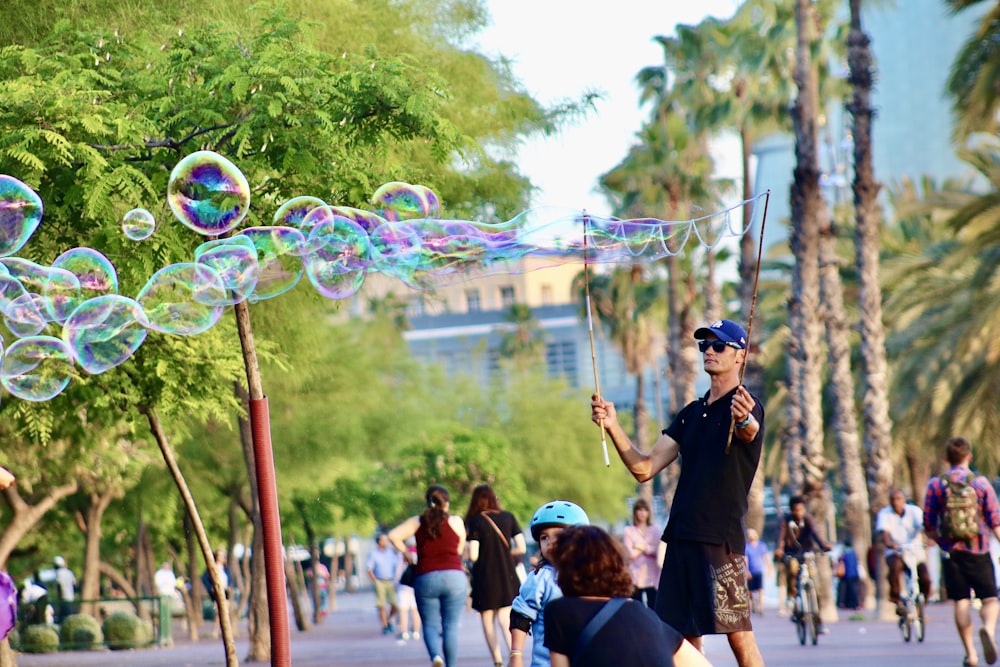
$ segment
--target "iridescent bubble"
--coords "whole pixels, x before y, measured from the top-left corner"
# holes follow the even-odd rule
[[[388,221],[377,214],[371,212],[351,207],[331,206],[329,208],[334,214],[352,220],[358,224],[368,233]]]
[[[10,331],[19,338],[35,336],[42,332],[49,320],[44,314],[45,308],[45,299],[39,295],[25,292],[8,303],[3,309],[4,322]]]
[[[425,186],[396,181],[387,183],[379,187],[373,195],[371,200],[380,216],[389,221],[433,217],[439,215],[440,205],[439,199],[435,193]]]
[[[72,354],[64,342],[58,338],[47,336],[34,336],[15,341],[7,350],[0,365],[0,382],[13,395],[25,400],[38,402],[49,400],[62,392],[69,383],[73,370]]]
[[[252,293],[257,283],[259,270],[256,247],[247,236],[237,235],[231,238],[209,241],[200,245],[195,251],[195,261],[211,268],[220,276],[225,292],[223,302],[206,305],[226,306],[242,302]]]
[[[325,297],[335,299],[345,298],[356,292],[362,284],[371,261],[371,250],[368,235],[356,222],[335,215],[312,227],[307,243],[311,250],[303,260],[308,277],[316,290]]]
[[[220,154],[210,151],[199,151],[187,156],[176,165],[171,174],[168,184],[168,203],[174,215],[179,221],[200,234],[208,236],[217,236],[236,227],[248,213],[250,202],[250,188],[245,176],[233,163]]]
[[[284,203],[275,213],[273,220],[274,225],[300,228],[304,228],[303,222],[308,214],[315,208],[327,205],[324,201],[318,198],[309,196],[300,196],[291,199]]]
[[[44,296],[44,301],[37,302],[48,321],[63,322],[69,315],[79,302],[81,295],[79,280],[75,275],[64,269],[44,266],[19,257],[7,257],[0,260],[7,269],[10,276],[17,279],[28,293]]]
[[[87,247],[77,247],[63,253],[52,262],[52,267],[68,271],[77,277],[81,289],[85,298],[118,292],[118,279],[115,267],[107,257],[98,251]]]
[[[225,291],[220,277],[215,271],[204,265],[192,263],[180,263],[167,266],[155,273],[138,294],[136,300],[141,306],[144,326],[164,333],[192,335],[204,332],[217,323],[223,312],[223,307],[216,305],[225,299]]]
[[[141,306],[134,300],[115,294],[93,297],[80,304],[64,324],[62,339],[72,351],[74,357],[83,369],[93,374],[102,373],[127,361],[143,343],[149,333],[142,323],[143,317]]]
[[[125,236],[131,240],[138,241],[144,240],[148,238],[154,233],[156,225],[155,217],[148,210],[141,208],[136,208],[126,213],[122,221],[122,229]]]
[[[5,175],[0,175],[0,256],[7,256],[21,249],[39,225],[43,214],[43,204],[41,199],[29,186],[15,178]]]
[[[263,226],[244,229],[236,236],[243,236],[250,239],[257,251],[258,267],[257,285],[247,299],[252,303],[275,297],[292,289],[300,280],[304,272],[301,256],[306,250],[306,239],[301,231],[293,228],[276,226],[272,227]]]

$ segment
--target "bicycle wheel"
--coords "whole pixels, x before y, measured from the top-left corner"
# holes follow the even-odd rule
[[[811,635],[811,641],[812,645],[817,645],[819,636],[821,621],[817,595],[814,587],[810,585],[807,591],[807,605],[811,611],[806,618],[809,631]]]
[[[904,642],[910,642],[912,637],[913,621],[914,616],[911,603],[907,600],[906,605],[906,615],[899,618],[899,626]]]
[[[796,633],[801,645],[805,645],[806,641],[806,631],[806,614],[803,601],[803,596],[800,594],[794,599],[793,620],[796,626]]]
[[[918,642],[923,642],[925,637],[925,627],[924,600],[922,594],[916,598],[914,628],[916,636]]]

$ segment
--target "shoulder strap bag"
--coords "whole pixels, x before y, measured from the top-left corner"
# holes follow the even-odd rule
[[[621,608],[625,603],[631,600],[628,598],[616,598],[609,599],[600,610],[587,624],[579,636],[574,646],[574,651],[571,657],[571,664],[578,664],[585,650],[593,638],[604,626]]]

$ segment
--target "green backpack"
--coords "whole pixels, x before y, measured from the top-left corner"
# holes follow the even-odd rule
[[[944,508],[940,517],[939,530],[942,536],[951,541],[970,543],[978,536],[980,519],[979,503],[976,491],[972,484],[975,477],[970,473],[961,480],[952,480],[949,475],[940,476],[945,495]]]

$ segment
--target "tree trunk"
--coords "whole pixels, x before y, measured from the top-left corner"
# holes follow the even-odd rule
[[[5,501],[12,513],[12,517],[0,537],[0,568],[5,568],[11,553],[25,535],[40,521],[42,517],[60,501],[78,490],[78,482],[74,480],[63,485],[51,488],[46,495],[34,505],[28,504],[19,493],[16,485],[12,485],[2,492]]]
[[[236,654],[235,641],[229,620],[228,607],[224,588],[214,567],[214,554],[203,525],[196,505],[176,460],[156,411],[145,407],[143,411],[149,422],[151,430],[159,446],[165,462],[174,480],[186,508],[185,523],[190,523],[191,531],[196,538],[201,550],[205,564],[209,573],[216,599],[218,614],[228,667],[235,667],[239,664]],[[192,589],[196,588],[196,572],[192,572]]]
[[[90,493],[84,514],[79,514],[77,518],[84,530],[85,542],[85,555],[79,596],[82,601],[78,612],[96,617],[96,601],[100,596],[100,545],[102,534],[101,525],[102,517],[113,498],[112,492],[106,491],[102,494]]]
[[[872,152],[872,111],[870,98],[873,82],[869,37],[861,29],[861,0],[850,0],[850,29],[848,37],[848,60],[852,99],[847,109],[851,114],[855,172],[853,188],[856,217],[855,243],[858,279],[859,333],[861,359],[863,438],[868,457],[867,478],[872,514],[889,504],[889,491],[893,481],[891,422],[888,405],[888,365],[886,359],[881,289],[879,275],[879,234],[880,220],[877,198],[880,187],[875,179]]]
[[[285,568],[285,577],[288,587],[288,596],[290,600],[297,629],[302,632],[307,631],[311,628],[309,621],[302,604],[303,601],[302,590],[300,586],[300,578],[297,570],[298,564],[290,559],[286,558],[284,562]]]
[[[253,436],[249,418],[241,416],[239,420],[240,440],[243,446],[243,457],[247,467],[247,478],[250,483],[250,519],[253,525],[253,547],[251,551],[249,584],[247,592],[247,598],[250,641],[250,648],[246,658],[247,662],[265,662],[271,659],[271,634],[268,620],[267,597],[267,574],[264,568],[264,560],[260,555],[264,553],[264,530],[261,525],[257,486],[257,463],[253,448]],[[237,395],[243,403],[243,414],[250,414],[250,395],[244,386],[237,382],[234,388]]]
[[[797,393],[800,412],[797,423],[790,426],[801,435],[803,474],[806,488],[810,491],[812,514],[817,517],[825,517],[830,502],[825,493],[818,493],[824,488],[827,464],[823,451],[823,427],[821,381],[822,360],[820,352],[822,339],[819,313],[819,230],[825,223],[826,209],[819,187],[818,146],[818,98],[817,77],[811,58],[811,48],[816,38],[813,31],[814,19],[810,0],[796,0],[795,12],[797,33],[795,80],[798,92],[792,112],[795,141],[796,164],[791,192],[791,223],[790,244],[795,260],[792,276],[789,324],[791,334],[788,347],[788,356],[795,359],[796,374],[790,376],[789,389]],[[820,581],[827,603],[833,598],[829,578]],[[830,605],[824,604],[824,618],[829,615]]]
[[[841,489],[844,497],[842,509],[844,524],[854,548],[858,553],[865,554],[871,543],[872,529],[864,467],[861,458],[861,447],[854,399],[855,391],[854,379],[851,370],[851,351],[848,335],[839,262],[836,252],[837,234],[831,223],[822,230],[820,244],[820,270],[822,313],[826,326],[829,371],[828,388],[833,421],[832,429],[840,463]],[[868,594],[871,589],[867,572],[862,570],[862,587],[866,591],[865,608],[874,608],[874,598]]]

